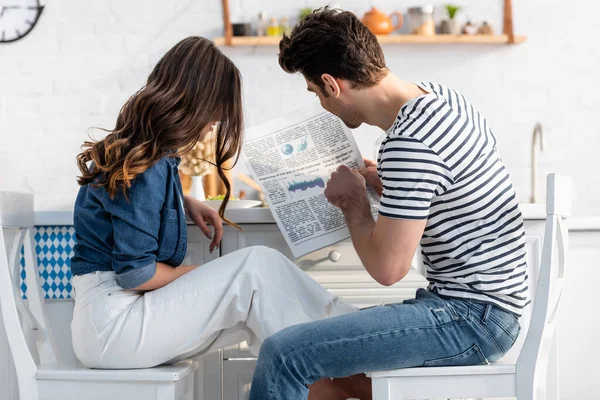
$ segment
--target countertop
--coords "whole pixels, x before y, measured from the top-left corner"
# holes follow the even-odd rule
[[[233,222],[240,224],[265,224],[276,223],[269,208],[251,208],[249,209],[242,209],[230,210],[226,212],[226,217]],[[35,225],[73,225],[73,212],[70,208],[60,210],[36,210],[35,217]],[[598,217],[574,217],[569,220],[569,227],[571,231],[600,231],[600,216]],[[519,204],[525,220],[541,220],[545,219],[545,204],[537,204],[525,203]]]
[[[247,209],[242,209],[228,210],[225,215],[230,221],[240,224],[263,224],[276,223],[270,209],[271,208],[249,208]],[[73,210],[36,210],[35,215],[35,225],[39,226],[46,225],[73,225]],[[192,224],[192,222],[188,220],[188,224]]]

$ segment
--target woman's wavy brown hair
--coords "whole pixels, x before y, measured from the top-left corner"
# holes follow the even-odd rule
[[[223,216],[231,193],[231,185],[223,171],[223,163],[235,156],[239,157],[238,151],[241,145],[243,126],[241,86],[241,76],[234,64],[207,39],[200,37],[188,37],[177,44],[164,55],[153,69],[144,87],[130,97],[121,109],[114,129],[101,141],[85,141],[77,158],[78,166],[82,174],[77,180],[80,185],[92,184],[97,187],[104,187],[112,199],[121,191],[126,196],[132,180],[164,156],[175,157],[190,151],[212,123],[218,123],[216,130],[215,160],[206,160],[216,165],[217,171],[226,188],[226,194],[219,210],[220,217],[227,221]]]

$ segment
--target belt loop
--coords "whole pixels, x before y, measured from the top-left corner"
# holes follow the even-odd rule
[[[483,323],[487,323],[488,318],[492,308],[492,306],[491,304],[487,304],[486,306],[482,320]]]
[[[471,316],[472,312],[472,303],[473,303],[471,298],[468,298],[467,305],[467,319]]]

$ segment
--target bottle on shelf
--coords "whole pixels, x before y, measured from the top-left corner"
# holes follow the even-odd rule
[[[267,34],[267,28],[268,24],[267,13],[263,11],[258,14],[258,18],[256,34],[258,36],[266,36]]]
[[[280,36],[281,34],[281,29],[276,17],[271,17],[269,27],[268,25],[267,31],[267,35],[270,36]]]

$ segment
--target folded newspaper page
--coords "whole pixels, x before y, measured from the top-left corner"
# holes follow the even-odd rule
[[[351,168],[363,168],[364,163],[352,133],[339,118],[323,110],[319,104],[315,104],[309,108],[297,111],[246,130],[242,154],[251,174],[263,190],[274,217],[294,256],[298,257],[345,239],[350,236],[343,214],[339,209],[328,202],[324,195],[324,190],[332,172],[340,165],[346,165]],[[376,216],[378,200],[370,193],[372,211]]]

